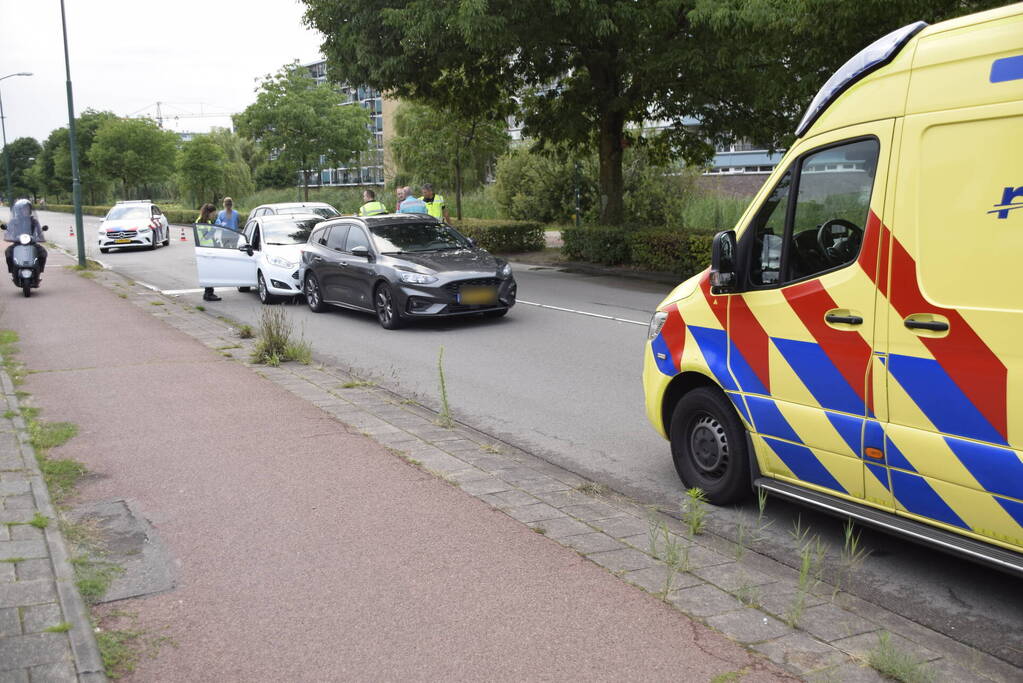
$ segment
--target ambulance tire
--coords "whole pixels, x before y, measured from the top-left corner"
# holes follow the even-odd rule
[[[715,505],[726,505],[747,498],[751,490],[751,483],[745,429],[729,400],[719,389],[712,387],[699,387],[685,394],[675,407],[671,421],[669,433],[674,464],[683,483],[688,487],[698,487],[704,491],[707,501]]]

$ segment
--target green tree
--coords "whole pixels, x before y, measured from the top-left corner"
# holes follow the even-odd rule
[[[229,195],[237,197],[249,195],[254,191],[253,174],[253,168],[249,165],[259,153],[258,145],[253,141],[243,137],[225,128],[214,128],[208,135],[209,139],[223,151],[225,159],[223,182],[221,189],[222,195]]]
[[[462,192],[482,185],[497,159],[509,146],[506,120],[483,116],[467,119],[432,106],[405,102],[397,110],[394,122],[395,135],[389,143],[401,173],[413,183],[431,182],[437,185],[455,188],[457,218],[462,219]]]
[[[825,0],[456,0],[306,0],[306,22],[325,36],[322,47],[332,78],[369,85],[402,96],[477,109],[488,104],[499,107],[502,92],[519,92],[524,130],[539,146],[561,150],[598,148],[602,223],[617,224],[623,220],[623,150],[644,140],[644,122],[654,120],[667,124],[670,134],[658,137],[659,152],[698,165],[712,157],[714,143],[742,136],[774,145],[784,141],[812,96],[833,70],[861,47],[912,19],[934,20],[998,4],[1000,0],[868,0],[845,3]]]
[[[177,173],[178,186],[182,194],[188,196],[196,206],[208,201],[215,203],[223,191],[227,158],[222,148],[207,135],[199,135],[184,143],[178,156]]]
[[[14,196],[6,199],[10,203],[16,198],[34,196],[36,188],[33,175],[28,172],[33,165],[35,160],[41,153],[42,147],[38,141],[30,137],[21,137],[10,142],[4,152],[8,157],[11,174],[11,186]],[[6,164],[0,161],[0,192],[6,192],[7,185]]]
[[[95,139],[95,133],[104,122],[118,118],[113,113],[86,109],[76,120],[76,137],[83,196],[88,204],[100,204],[109,196],[112,180],[94,167],[87,154]],[[71,174],[69,136],[67,127],[53,130],[43,143],[41,155],[37,159],[37,167],[33,172],[41,182],[38,192],[52,196],[65,197],[70,195],[72,181]]]
[[[112,119],[102,123],[96,131],[95,138],[87,156],[92,165],[103,174],[121,181],[127,196],[142,186],[164,181],[170,178],[174,171],[179,137],[174,132],[161,130],[154,121],[147,119]]]
[[[337,166],[353,159],[368,147],[370,118],[368,112],[356,105],[347,105],[337,91],[326,85],[317,85],[306,69],[294,62],[264,79],[258,91],[256,102],[234,117],[235,128],[242,136],[255,140],[276,154],[276,160],[290,168],[295,173],[302,173],[305,196],[308,201],[309,174],[323,168],[325,161]]]

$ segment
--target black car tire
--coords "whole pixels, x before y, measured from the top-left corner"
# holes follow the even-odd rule
[[[169,227],[165,232],[165,237],[163,241],[162,240],[162,245],[165,247],[169,247],[170,243],[169,231]]]
[[[689,392],[680,400],[673,411],[669,432],[673,461],[682,482],[688,487],[700,487],[709,503],[723,505],[735,502],[747,497],[751,489],[750,471],[745,430],[729,400],[720,390],[710,387],[700,387]]]
[[[384,329],[392,330],[401,328],[405,323],[395,305],[393,294],[390,285],[382,282],[375,288],[373,298],[374,308],[379,322]]]
[[[257,272],[257,289],[260,301],[265,305],[271,305],[277,303],[278,299],[277,297],[269,292],[264,278],[262,272]]]
[[[306,276],[305,283],[303,288],[308,306],[313,313],[320,313],[326,311],[326,305],[323,300],[322,293],[318,280],[314,274],[308,273]]]
[[[511,310],[506,308],[501,310],[485,312],[484,316],[488,318],[499,318],[503,317]]]

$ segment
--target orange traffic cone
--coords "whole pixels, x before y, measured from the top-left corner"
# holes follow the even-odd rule
[[[187,241],[184,228],[182,225],[180,228],[180,236],[179,241]]]
[[[69,237],[75,237],[74,229],[73,225],[70,225],[69,228]]]

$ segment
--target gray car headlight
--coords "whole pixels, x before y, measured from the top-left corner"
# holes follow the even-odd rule
[[[399,277],[403,282],[413,284],[431,284],[437,281],[437,278],[433,276],[419,273],[407,272],[399,272]]]
[[[499,277],[507,279],[512,276],[512,270],[511,265],[506,263],[498,270]]]
[[[668,313],[662,311],[658,311],[653,316],[649,324],[648,333],[648,340],[653,339],[659,335],[668,317]]]

